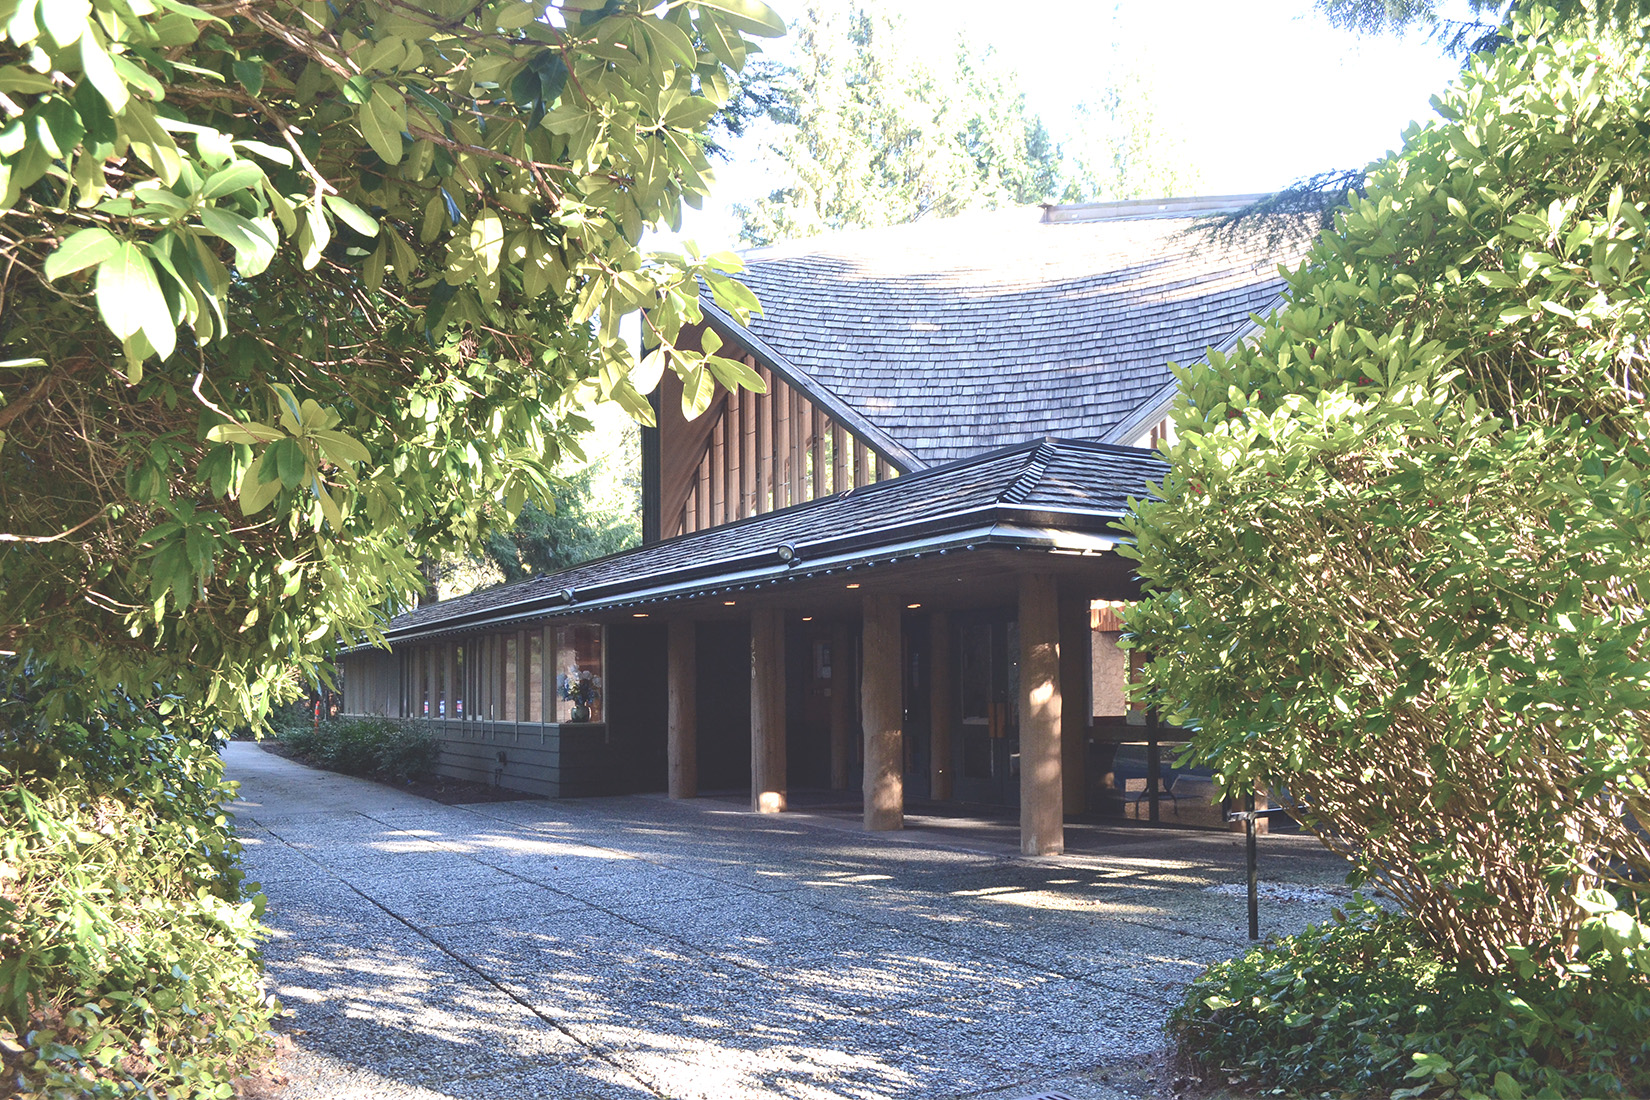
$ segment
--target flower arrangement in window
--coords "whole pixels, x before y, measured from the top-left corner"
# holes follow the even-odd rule
[[[571,716],[571,722],[587,722],[592,720],[593,707],[600,702],[600,680],[590,669],[581,669],[571,664],[565,673],[558,677],[559,697],[574,704]]]

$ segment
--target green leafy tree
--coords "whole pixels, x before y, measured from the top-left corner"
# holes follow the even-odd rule
[[[209,773],[213,726],[260,721],[299,671],[322,679],[337,642],[378,638],[382,607],[409,604],[422,588],[419,559],[467,541],[549,493],[548,472],[568,442],[570,410],[603,396],[646,418],[648,392],[668,363],[697,395],[711,384],[760,384],[741,363],[671,348],[680,325],[697,320],[700,282],[738,314],[756,303],[731,277],[736,258],[645,254],[637,246],[647,226],[672,225],[709,187],[704,135],[757,36],[784,29],[760,0],[562,0],[243,0],[195,6],[176,0],[0,0],[0,647],[29,692],[0,728],[0,963],[13,998],[0,1005],[3,1025],[30,1039],[28,1074],[65,1073],[88,1089],[194,1088],[234,1060],[209,1042],[124,1081],[121,1057],[178,1021],[179,990],[140,1002],[102,984],[83,907],[117,904],[103,893],[12,896],[5,885],[43,858],[26,837],[42,806],[78,806],[106,796],[227,845],[214,796],[182,800],[168,793],[181,771],[130,750],[128,783],[94,781],[72,765],[86,736],[108,747],[160,740]],[[638,364],[619,335],[619,318],[646,305],[653,354]],[[157,891],[148,933],[203,942],[204,923],[169,926]],[[23,950],[40,927],[58,929],[60,949]],[[215,887],[224,904],[239,904],[238,887],[226,878]],[[251,966],[252,939],[235,935],[240,965]]]
[[[634,548],[641,543],[641,501],[639,437],[632,425],[623,432],[613,453],[599,457],[558,479],[548,508],[529,501],[509,529],[491,532],[481,546],[486,559],[497,567],[504,582],[514,582],[535,575],[555,572],[585,561]]]
[[[1650,575],[1650,416],[1643,350],[1650,328],[1650,223],[1650,55],[1641,25],[1617,33],[1537,9],[1515,23],[1509,45],[1475,60],[1438,104],[1441,120],[1409,130],[1403,152],[1371,169],[1367,194],[1347,207],[1290,279],[1286,303],[1250,345],[1183,369],[1171,474],[1129,523],[1149,597],[1129,617],[1158,704],[1196,724],[1192,754],[1238,789],[1268,785],[1330,846],[1346,853],[1405,906],[1443,955],[1482,969],[1574,957],[1598,889],[1643,898],[1650,886],[1650,655],[1643,579]]]
[[[837,230],[883,226],[977,210],[1041,202],[1125,198],[1172,193],[1196,182],[1172,144],[1160,141],[1137,76],[1109,84],[1095,103],[1083,107],[1080,131],[1068,153],[1028,106],[1017,77],[993,51],[960,43],[951,64],[937,69],[920,59],[904,21],[879,10],[854,7],[839,17],[809,6],[793,28],[795,63],[781,79],[788,106],[763,154],[782,184],[752,203],[737,206],[743,240],[758,245]]]

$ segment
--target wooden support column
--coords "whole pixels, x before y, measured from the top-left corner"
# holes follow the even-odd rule
[[[792,390],[783,381],[776,379],[773,397],[774,412],[773,459],[773,480],[774,508],[780,509],[796,502],[790,498],[792,435]]]
[[[727,418],[724,411],[712,431],[709,456],[710,500],[710,526],[720,526],[730,521],[728,502],[725,491],[727,478],[727,453],[725,444],[727,427]]]
[[[739,418],[740,426],[740,465],[741,519],[757,514],[756,496],[759,483],[756,455],[755,421],[756,411],[759,406],[760,396],[753,391],[745,391],[741,397]]]
[[[822,409],[810,402],[809,406],[811,414],[811,430],[809,451],[811,460],[811,499],[819,499],[825,496],[827,479],[826,471],[825,452],[826,420]]]
[[[799,391],[793,387],[789,391],[790,449],[788,457],[788,484],[789,502],[793,505],[802,503],[804,499],[805,471],[805,445],[809,424],[804,412],[804,403]]]
[[[864,826],[869,832],[903,829],[903,786],[901,604],[896,597],[871,593],[864,599],[862,717],[864,733]]]
[[[849,436],[841,426],[833,423],[831,427],[832,444],[831,448],[832,468],[830,493],[839,494],[850,488],[850,475]]]
[[[756,483],[755,513],[762,514],[773,509],[773,499],[772,490],[774,486],[772,432],[772,415],[774,379],[765,369],[760,369],[760,374],[769,390],[756,398],[754,444],[756,460]]]
[[[668,796],[674,799],[697,797],[697,714],[696,623],[685,619],[673,619],[668,624],[667,656],[668,696],[667,737],[668,755]]]
[[[858,705],[852,630],[847,623],[836,623],[832,635],[830,732],[832,789],[845,790],[849,788],[852,763],[853,720],[858,711]]]
[[[952,798],[953,764],[953,735],[955,724],[956,691],[954,682],[951,622],[948,613],[938,612],[930,617],[930,792],[935,801],[945,801]]]
[[[1021,851],[1028,856],[1063,852],[1063,791],[1061,742],[1062,710],[1060,688],[1057,587],[1054,577],[1045,574],[1029,574],[1021,576],[1019,598],[1020,680]]]
[[[751,772],[753,812],[778,813],[786,809],[786,741],[784,627],[782,610],[773,608],[754,611],[751,622],[751,729],[752,741]]]
[[[743,517],[739,472],[741,457],[740,415],[743,391],[735,389],[729,392],[723,416],[723,434],[725,455],[724,476],[724,498],[726,505],[728,523]]]
[[[1088,735],[1093,709],[1090,697],[1092,689],[1092,669],[1089,601],[1085,596],[1060,593],[1059,628],[1062,774],[1063,778],[1063,809],[1066,814],[1083,813],[1086,809]]]

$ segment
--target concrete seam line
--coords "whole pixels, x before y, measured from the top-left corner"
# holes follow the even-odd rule
[[[564,1025],[540,1012],[532,1003],[514,992],[422,929],[339,876],[326,865],[315,859],[265,824],[265,829],[285,846],[320,868],[329,876],[372,905],[412,931],[419,937],[528,1011],[535,1017],[565,1036],[660,1100],[669,1100],[668,1096],[616,1061],[607,1051],[580,1038]],[[359,816],[390,828],[396,826],[365,814]]]

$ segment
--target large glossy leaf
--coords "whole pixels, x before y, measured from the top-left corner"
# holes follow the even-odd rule
[[[76,232],[45,260],[44,270],[47,279],[55,279],[96,265],[116,254],[122,242],[102,227],[91,227]]]

